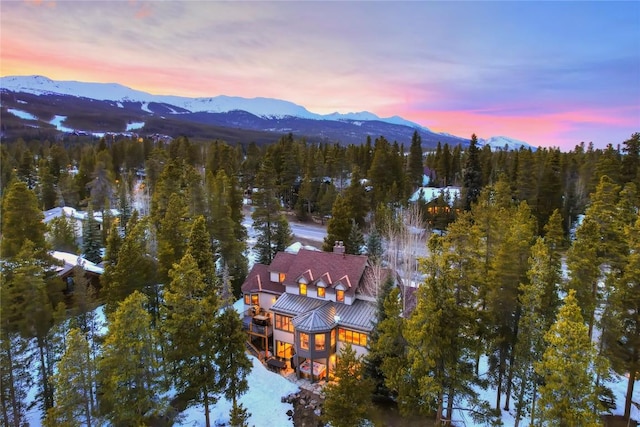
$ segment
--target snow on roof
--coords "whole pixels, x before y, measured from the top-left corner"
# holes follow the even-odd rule
[[[88,212],[76,210],[75,208],[69,207],[57,207],[44,211],[44,222],[47,223],[53,219],[62,216],[79,220],[86,220],[88,216]],[[101,223],[103,220],[101,211],[94,211],[94,218],[97,222]],[[116,209],[107,210],[112,217],[118,216],[121,213]]]
[[[408,201],[415,202],[421,197],[427,203],[431,202],[437,198],[442,194],[451,206],[452,206],[455,199],[460,197],[460,187],[447,186],[443,188],[431,187],[422,187],[417,189],[412,195]]]
[[[73,266],[77,265],[81,266],[84,270],[98,274],[104,274],[104,268],[100,267],[94,263],[82,257],[82,256],[70,253],[58,251],[52,251],[51,254],[53,257],[63,262],[68,265]]]
[[[321,250],[313,246],[307,245],[303,245],[303,244],[299,242],[295,242],[285,249],[285,252],[293,254],[297,254],[300,250],[301,249],[305,249],[313,251],[319,251]]]

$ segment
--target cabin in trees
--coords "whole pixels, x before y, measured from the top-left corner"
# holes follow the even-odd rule
[[[250,341],[275,357],[266,363],[277,368],[289,366],[295,369],[298,377],[309,378],[312,382],[330,376],[335,368],[336,356],[344,345],[350,343],[357,354],[365,354],[367,343],[376,315],[375,295],[379,285],[387,278],[389,271],[371,266],[366,255],[346,255],[343,242],[336,242],[333,252],[318,252],[302,248],[297,254],[278,252],[270,265],[255,264],[242,286],[245,312],[244,323]]]

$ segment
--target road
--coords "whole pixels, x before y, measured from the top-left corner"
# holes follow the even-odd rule
[[[327,234],[326,227],[315,223],[301,223],[291,217],[287,216],[288,217],[291,230],[294,237],[294,241],[302,239],[321,244]],[[251,213],[249,209],[244,209],[244,216],[243,225],[247,230],[249,235],[249,239],[255,238],[255,234],[253,231]]]

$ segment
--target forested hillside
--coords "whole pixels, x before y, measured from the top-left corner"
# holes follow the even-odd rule
[[[474,134],[468,147],[441,145],[426,153],[416,132],[408,148],[381,136],[358,145],[314,144],[286,135],[270,144],[228,144],[222,141],[191,141],[184,137],[169,140],[110,136],[97,140],[72,135],[60,140],[4,140],[0,149],[1,230],[0,401],[2,425],[21,427],[28,407],[35,399],[46,425],[140,425],[171,421],[176,413],[193,404],[210,408],[222,394],[234,402],[229,418],[232,425],[245,425],[250,410],[236,401],[248,388],[246,376],[251,365],[246,356],[241,322],[231,307],[248,272],[247,230],[243,226],[243,199],[250,199],[257,236],[254,258],[267,263],[291,241],[287,217],[327,223],[326,251],[337,240],[344,241],[347,253],[368,253],[371,264],[394,268],[406,286],[391,287],[379,282],[377,324],[366,359],[355,361],[371,381],[373,396],[393,400],[404,415],[420,413],[444,424],[460,406],[482,422],[494,423],[501,407],[515,410],[517,421],[533,418],[542,425],[601,425],[600,416],[610,411],[611,396],[603,385],[612,371],[630,379],[623,416],[630,419],[640,362],[640,132],[602,150],[582,143],[569,152],[548,148],[492,151],[490,147],[479,148]],[[78,265],[72,293],[56,274],[50,250],[70,251],[105,265],[98,287],[88,286]],[[81,242],[76,241],[73,226],[65,219],[44,224],[42,211],[65,205],[89,212]],[[425,174],[434,187],[460,187],[460,198],[409,202],[410,196],[422,186]],[[328,417],[337,416],[353,403],[345,393],[328,394]],[[103,337],[96,328],[93,309],[104,304],[109,331]],[[414,230],[427,229],[427,248],[418,251]],[[496,389],[493,402],[479,400],[478,386]],[[490,376],[479,376],[480,360],[488,362]],[[35,385],[39,391],[35,397],[26,394]]]

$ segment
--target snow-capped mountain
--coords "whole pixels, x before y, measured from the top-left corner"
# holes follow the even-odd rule
[[[427,129],[419,125],[396,116],[385,118],[381,118],[374,114],[366,111],[346,114],[334,113],[323,115],[310,112],[306,108],[288,101],[261,97],[253,98],[246,98],[221,95],[213,97],[203,97],[193,98],[165,95],[155,95],[140,91],[115,83],[93,83],[73,81],[55,81],[43,76],[9,76],[0,78],[0,88],[16,92],[32,93],[37,95],[60,94],[100,100],[167,104],[179,107],[185,111],[176,111],[176,113],[195,112],[223,113],[233,111],[245,111],[259,117],[274,118],[294,117],[317,120],[338,120],[371,121],[376,120],[390,123]]]
[[[535,147],[523,141],[508,137],[504,136],[494,136],[487,139],[479,139],[479,145],[484,146],[490,146],[493,151],[500,150],[518,150],[521,148],[529,149],[530,148],[535,151]]]
[[[245,98],[221,95],[213,97],[192,98],[169,95],[155,95],[114,83],[93,83],[73,81],[55,81],[43,76],[0,76],[0,92],[2,96],[2,115],[24,120],[35,115],[36,120],[30,119],[29,128],[44,126],[33,122],[44,121],[49,127],[53,124],[52,117],[59,117],[55,130],[67,132],[71,129],[92,133],[101,132],[116,132],[129,130],[132,122],[143,125],[141,132],[160,132],[190,134],[206,137],[229,138],[229,128],[237,132],[241,129],[252,133],[249,138],[255,140],[266,140],[266,133],[289,133],[306,138],[311,141],[323,141],[362,144],[369,136],[373,139],[381,136],[408,146],[415,131],[419,133],[425,148],[435,148],[438,142],[451,145],[468,144],[469,139],[445,133],[436,133],[425,127],[397,116],[382,118],[370,112],[333,113],[324,115],[311,112],[304,107],[288,101],[268,98]],[[516,149],[524,142],[502,137],[493,137],[485,141],[503,149],[506,143],[510,149]],[[98,120],[91,116],[92,112],[103,120]],[[39,108],[35,108],[34,103],[39,104]],[[254,133],[259,132],[262,138]]]

